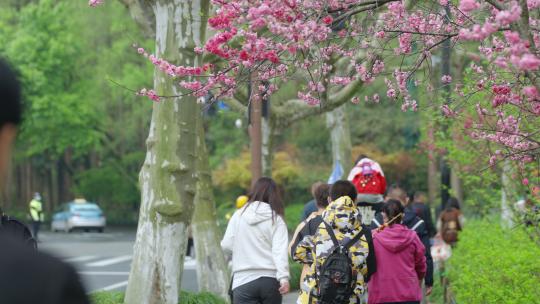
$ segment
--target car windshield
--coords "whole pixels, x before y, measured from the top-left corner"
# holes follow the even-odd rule
[[[85,204],[81,205],[76,205],[72,206],[72,210],[74,211],[81,212],[100,211],[99,207],[97,205],[89,204]]]

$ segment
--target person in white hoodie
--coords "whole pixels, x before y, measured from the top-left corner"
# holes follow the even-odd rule
[[[289,293],[288,236],[288,231],[284,219],[284,206],[277,185],[271,178],[262,177],[255,183],[249,196],[249,202],[243,207],[235,212],[229,222],[221,245],[224,250],[232,252],[232,294],[233,304],[282,304],[282,295]]]

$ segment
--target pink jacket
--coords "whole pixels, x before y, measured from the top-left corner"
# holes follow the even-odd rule
[[[422,299],[421,282],[425,275],[426,271],[426,259],[424,255],[425,248],[415,232],[400,224],[395,224],[378,233],[374,233],[373,237],[377,268],[376,272],[371,278],[368,284],[368,303],[373,304],[391,302],[420,301]]]

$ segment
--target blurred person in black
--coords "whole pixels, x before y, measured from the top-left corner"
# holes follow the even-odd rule
[[[409,204],[410,207],[418,217],[422,219],[425,223],[428,234],[430,238],[434,237],[437,232],[434,225],[431,213],[431,211],[427,202],[427,196],[424,192],[416,191],[412,197],[412,203]]]
[[[7,304],[90,304],[77,274],[72,267],[54,258],[36,251],[33,246],[28,246],[27,241],[14,231],[12,224],[18,222],[12,222],[0,226],[0,304]],[[0,192],[4,186],[4,178],[8,170],[12,144],[16,136],[17,128],[21,121],[21,114],[22,110],[20,85],[13,71],[5,61],[0,58]]]

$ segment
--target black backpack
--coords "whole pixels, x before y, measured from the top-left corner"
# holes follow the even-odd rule
[[[5,236],[29,246],[37,250],[37,246],[36,242],[27,226],[21,222],[4,214],[0,213],[0,235]]]
[[[364,229],[348,242],[344,245],[340,245],[333,231],[333,229],[328,223],[324,222],[327,231],[333,242],[335,247],[331,253],[324,262],[320,270],[318,286],[318,295],[319,303],[324,304],[348,304],[350,298],[353,294],[356,282],[356,274],[353,270],[352,261],[349,255],[349,250],[351,246],[358,242],[365,231]]]

